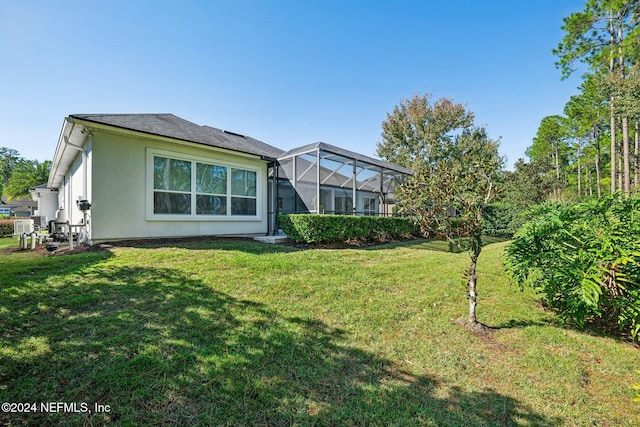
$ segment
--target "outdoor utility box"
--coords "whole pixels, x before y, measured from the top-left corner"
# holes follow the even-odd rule
[[[43,230],[47,229],[48,224],[47,221],[47,217],[45,216],[32,216],[32,220],[34,221],[34,226],[36,230]]]
[[[14,235],[21,235],[25,233],[30,234],[34,232],[34,223],[33,219],[25,219],[21,220],[14,220]]]
[[[79,200],[76,202],[78,207],[81,211],[87,211],[90,209],[91,205],[88,200],[86,200],[82,199],[84,200]]]

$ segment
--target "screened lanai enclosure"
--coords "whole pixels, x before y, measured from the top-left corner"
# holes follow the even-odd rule
[[[393,207],[396,202],[394,195],[395,190],[412,172],[408,169],[324,143],[316,143],[289,151],[278,158],[279,167],[271,168],[270,179],[275,196],[272,200],[276,206],[269,210],[281,213],[308,213],[389,216],[393,214]]]

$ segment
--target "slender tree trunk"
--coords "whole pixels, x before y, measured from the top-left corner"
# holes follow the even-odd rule
[[[468,292],[469,290],[469,308],[468,323],[473,326],[477,325],[476,309],[477,303],[477,293],[476,289],[477,281],[477,272],[476,274],[478,256],[474,253],[471,258],[469,273]]]
[[[601,150],[599,136],[596,132],[595,127],[593,132],[595,145],[596,149],[595,164],[596,171],[597,189],[597,194],[600,199],[601,196],[601,177],[600,154]]]
[[[478,233],[472,233],[470,237],[470,244],[471,246],[469,276],[468,286],[469,298],[469,306],[468,321],[469,325],[477,328],[481,326],[477,320],[476,313],[477,300],[478,296],[477,291],[477,262],[482,249],[481,235],[478,230]]]
[[[610,102],[610,121],[611,143],[611,193],[613,194],[616,190],[616,132],[615,109],[614,105],[615,103],[615,97],[611,95]],[[611,12],[609,19],[610,45],[611,46],[610,53],[610,73],[613,73],[615,69],[615,60],[613,54],[613,50],[615,43],[615,33],[613,25],[613,15]]]
[[[627,197],[630,195],[630,151],[628,119],[626,112],[622,118],[622,131],[623,135],[622,144],[622,160],[623,164],[621,168],[623,181],[621,187]],[[623,13],[620,11],[618,18],[618,37],[619,67],[619,71],[621,79],[621,84],[624,84],[625,78],[626,78],[625,73],[623,46]]]
[[[611,97],[611,115],[610,119],[611,135],[611,148],[610,146],[611,154],[611,184],[610,188],[612,194],[615,193],[616,189],[617,174],[616,173],[617,169],[616,160],[617,155],[616,150],[617,143],[616,145],[615,123],[614,106],[613,108],[614,97]]]
[[[558,142],[556,142],[554,146],[555,169],[556,171],[556,199],[559,200],[560,198],[561,187],[560,182],[560,172],[559,165],[558,146]]]
[[[581,165],[581,144],[579,141],[578,146],[578,150],[577,157],[578,155],[577,164],[577,178],[578,194],[579,198],[582,197],[581,184],[581,172],[582,174]]]
[[[621,139],[618,143],[617,163],[618,165],[617,175],[618,181],[618,190],[621,191],[623,190],[623,162],[622,149],[621,144],[622,146],[622,141]]]
[[[639,132],[640,122],[636,121],[635,125],[635,129],[634,160],[634,187],[637,192],[639,175],[638,167],[639,145]]]
[[[623,178],[624,192],[626,196],[629,196],[631,191],[630,168],[630,148],[629,137],[628,124],[628,120],[625,116],[622,123],[623,131],[623,171]]]

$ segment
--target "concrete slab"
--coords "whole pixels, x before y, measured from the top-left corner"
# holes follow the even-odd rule
[[[272,244],[278,244],[288,242],[289,240],[288,236],[284,234],[276,234],[278,235],[257,236],[252,238],[255,240],[263,243]]]

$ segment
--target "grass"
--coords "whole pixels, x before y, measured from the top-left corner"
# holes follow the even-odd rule
[[[639,362],[638,348],[628,343],[567,327],[538,305],[536,295],[512,288],[500,264],[505,242],[487,246],[479,260],[479,319],[495,329],[490,336],[476,336],[450,321],[464,316],[467,308],[462,273],[468,265],[467,255],[451,253],[440,242],[413,242],[352,250],[304,250],[246,242],[200,241],[159,247],[113,248],[108,251],[49,257],[16,251],[0,239],[0,378],[0,402],[72,402],[109,405],[111,412],[10,414],[0,413],[1,424],[60,425],[294,425],[547,426],[640,425],[640,411],[631,388]]]
[[[0,237],[0,249],[4,249],[12,246],[19,247],[19,242],[18,238],[8,237]]]

